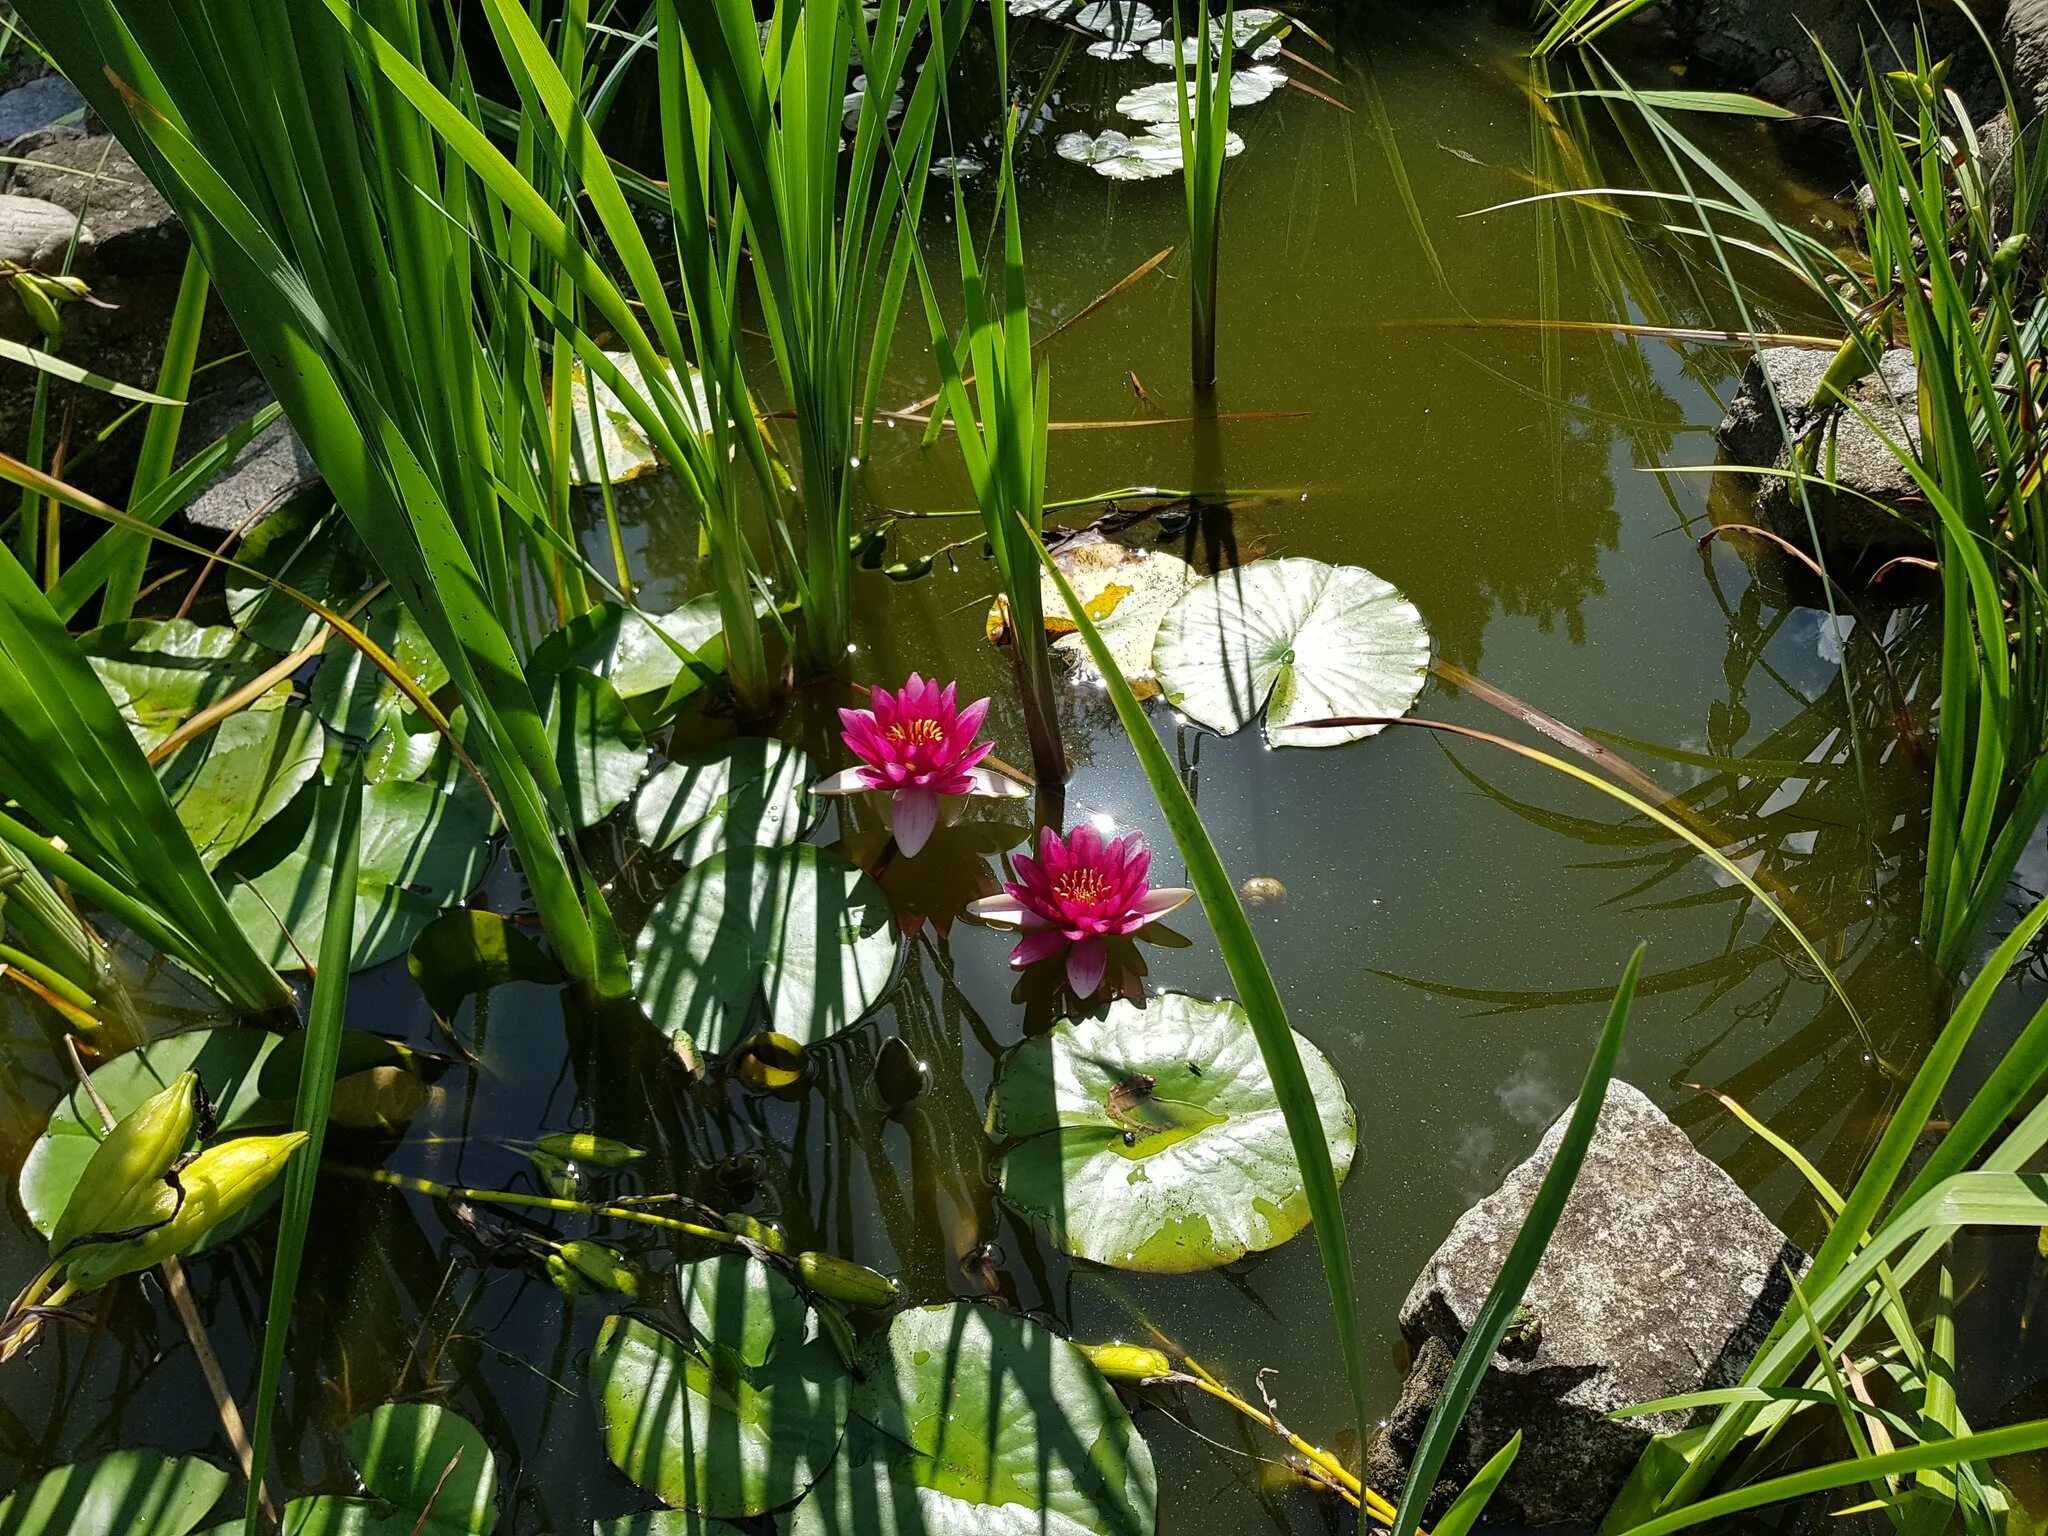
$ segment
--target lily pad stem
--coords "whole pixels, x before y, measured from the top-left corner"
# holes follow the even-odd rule
[[[322,1168],[339,1176],[401,1189],[443,1200],[464,1200],[477,1203],[521,1206],[626,1221],[677,1232],[694,1238],[737,1249],[745,1247],[740,1236],[715,1228],[616,1205],[598,1205],[564,1198],[449,1185],[379,1169],[328,1162]]]

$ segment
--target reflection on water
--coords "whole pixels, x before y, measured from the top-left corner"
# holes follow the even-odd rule
[[[1234,876],[1280,879],[1288,898],[1252,914],[1298,1027],[1332,1059],[1360,1113],[1358,1161],[1345,1192],[1382,1407],[1399,1384],[1392,1319],[1410,1278],[1462,1208],[1526,1153],[1576,1082],[1622,960],[1638,936],[1651,947],[1622,1073],[1670,1110],[1802,1242],[1815,1224],[1799,1182],[1687,1083],[1722,1087],[1841,1177],[1874,1134],[1895,1087],[1878,1063],[1911,1064],[1935,1013],[1911,942],[1923,772],[1896,719],[1923,733],[1936,635],[1910,607],[1823,632],[1787,581],[1722,540],[1694,551],[1708,524],[1706,476],[1646,474],[1651,465],[1703,465],[1740,353],[1574,331],[1419,323],[1550,318],[1712,326],[1736,323],[1702,254],[1611,212],[1551,204],[1472,213],[1550,187],[1643,179],[1621,134],[1560,100],[1533,112],[1520,42],[1477,8],[1428,24],[1409,6],[1354,5],[1329,24],[1328,103],[1292,89],[1241,113],[1248,149],[1226,176],[1219,419],[1143,424],[1197,413],[1186,380],[1186,271],[1176,256],[1049,345],[1057,419],[1136,424],[1055,436],[1049,494],[1058,501],[1144,484],[1230,495],[1231,508],[1136,519],[1126,533],[1203,563],[1281,553],[1370,566],[1420,606],[1442,659],[1589,733],[1667,786],[1812,932],[1857,999],[1859,1028],[1741,886],[1718,880],[1681,842],[1602,799],[1477,744],[1399,730],[1339,751],[1273,751],[1156,716]],[[783,1100],[681,1079],[659,1039],[579,1014],[544,987],[507,986],[490,999],[477,1070],[451,1072],[409,1147],[340,1142],[334,1153],[453,1183],[531,1188],[532,1168],[505,1140],[576,1126],[651,1148],[606,1190],[674,1189],[785,1224],[793,1238],[899,1274],[912,1300],[987,1295],[1091,1339],[1162,1331],[1242,1386],[1262,1366],[1291,1426],[1340,1446],[1347,1415],[1313,1245],[1301,1240],[1226,1272],[1145,1280],[1072,1265],[996,1198],[982,1116],[999,1061],[1035,1021],[1015,998],[1004,934],[942,920],[992,878],[1003,838],[969,827],[954,839],[980,864],[951,887],[893,890],[913,918],[900,989],[877,1017],[820,1053],[810,1090]],[[446,1392],[507,1460],[510,1532],[574,1531],[638,1502],[604,1460],[585,1367],[601,1313],[500,1259],[502,1219],[334,1180],[323,1185],[280,1437],[286,1486],[334,1485],[344,1472],[331,1429],[386,1396]],[[213,1417],[176,1318],[149,1287],[130,1287],[0,1377],[0,1477],[124,1443],[220,1453]],[[1019,25],[1017,78],[1033,92],[1058,59],[1049,123],[1024,149],[1024,208],[1039,333],[1073,315],[1183,233],[1179,182],[1111,183],[1053,155],[1056,131],[1108,126],[1110,101],[1156,72],[1062,53],[1057,32]],[[914,666],[994,695],[998,753],[1024,757],[1006,662],[981,636],[993,578],[968,521],[897,522],[892,560],[958,545],[917,583],[863,577],[855,680],[893,683]],[[1197,1438],[1150,1409],[1139,1417],[1160,1463],[1162,1529],[1325,1530],[1315,1497],[1266,1477],[1272,1447],[1196,1409]],[[1062,701],[1074,769],[1067,812],[1146,832],[1162,884],[1183,874],[1106,699],[1084,684]],[[267,1261],[246,1243],[194,1265],[202,1309],[230,1382],[250,1381]],[[11,1170],[64,1084],[41,1023],[14,1010],[0,1039],[0,1162]],[[957,458],[900,425],[879,431],[867,483],[876,506],[932,513],[972,504]],[[656,483],[622,497],[652,606],[690,589],[697,549]],[[357,979],[358,1021],[440,1043],[404,968]],[[1151,986],[1216,996],[1229,984],[1198,914],[1185,948],[1148,950]],[[891,1118],[870,1082],[877,1049],[894,1035],[932,1069],[923,1097]],[[1473,692],[1433,682],[1417,712],[1490,730],[1514,726]],[[1709,128],[1758,181],[1771,178],[1771,131],[1748,122]],[[787,730],[835,766],[829,688],[793,708]],[[0,1272],[31,1273],[37,1244],[15,1218],[0,1227]],[[920,348],[903,345],[891,404],[931,392]],[[659,889],[642,859],[621,870],[622,910],[636,916]],[[986,50],[954,105],[961,154],[987,127],[967,110]],[[873,806],[838,811],[855,852],[879,842]],[[950,211],[932,199],[927,238],[950,241]],[[2014,1321],[1982,1325],[2009,1357]],[[2003,1391],[2029,1386],[2023,1353]]]

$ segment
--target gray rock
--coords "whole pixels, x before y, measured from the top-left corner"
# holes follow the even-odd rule
[[[187,506],[182,516],[195,528],[223,534],[256,526],[263,518],[320,477],[310,455],[287,421],[281,418],[256,435],[217,478]],[[189,444],[196,449],[228,429],[225,423],[204,435],[192,434]]]
[[[1488,1511],[1489,1519],[1521,1524],[1595,1523],[1604,1515],[1650,1436],[1684,1427],[1687,1414],[1612,1421],[1606,1415],[1624,1405],[1736,1382],[1790,1294],[1786,1267],[1802,1268],[1806,1258],[1639,1090],[1620,1080],[1610,1086],[1584,1167],[1524,1299],[1534,1322],[1496,1356],[1464,1420],[1461,1453],[1436,1493],[1443,1497],[1520,1432],[1524,1447]],[[1465,1213],[1417,1278],[1399,1318],[1417,1360],[1407,1393],[1368,1454],[1367,1475],[1382,1492],[1396,1493],[1442,1378],[1499,1272],[1564,1132],[1560,1116],[1531,1158],[1510,1172],[1499,1190]]]
[[[2016,100],[2026,118],[2033,119],[2048,113],[2048,0],[2009,0],[1999,38]]]
[[[1909,352],[1887,351],[1879,368],[1846,391],[1855,408],[1838,405],[1811,411],[1808,405],[1834,354],[1820,349],[1772,347],[1753,357],[1716,435],[1727,465],[1786,468],[1792,459],[1780,426],[1780,412],[1796,443],[1820,434],[1813,463],[1818,480],[1808,480],[1805,492],[1827,553],[1846,553],[1924,543],[1928,509],[1912,477],[1885,440],[1920,453],[1916,399],[1917,375]],[[1761,475],[1754,497],[1757,523],[1802,547],[1811,546],[1805,506],[1790,479]]]
[[[84,112],[87,105],[84,98],[69,81],[58,75],[49,75],[26,83],[0,95],[0,143],[6,143]]]
[[[7,190],[42,199],[86,216],[98,239],[93,271],[94,278],[173,273],[183,265],[188,240],[175,213],[116,140],[105,134],[79,135],[60,129],[37,133],[9,150],[29,162],[13,166]]]
[[[90,251],[96,236],[90,224],[81,227],[76,211],[30,196],[0,194],[0,261],[51,273],[58,271],[76,233],[81,251]]]

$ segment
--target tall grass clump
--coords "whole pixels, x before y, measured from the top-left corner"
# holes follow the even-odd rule
[[[1209,0],[1194,0],[1194,31],[1183,29],[1181,0],[1174,0],[1176,100],[1189,237],[1191,374],[1195,386],[1212,387],[1216,378],[1216,325],[1218,294],[1221,184],[1229,137],[1231,82],[1235,44],[1235,2],[1225,0],[1219,41],[1209,14]],[[1189,52],[1194,55],[1192,84],[1189,78]]]

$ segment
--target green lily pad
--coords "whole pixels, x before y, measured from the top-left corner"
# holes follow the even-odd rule
[[[1156,1481],[1151,1457],[1114,1390],[1074,1346],[1019,1316],[966,1302],[904,1312],[864,1347],[842,1452],[783,1526],[793,1536],[1153,1536],[1156,1524]]]
[[[1021,1046],[1006,1064],[994,1095],[991,1123],[999,1135],[1020,1140],[1002,1161],[1001,1186],[1010,1202],[1046,1223],[1061,1250],[1098,1263],[1147,1272],[1185,1272],[1217,1267],[1283,1242],[1307,1226],[1311,1214],[1286,1122],[1250,1021],[1237,1003],[1166,994],[1138,1007],[1120,1000],[1101,1018],[1065,1023]],[[1355,1152],[1355,1118],[1336,1074],[1319,1050],[1295,1034],[1338,1178],[1347,1175]]]
[[[79,643],[140,744],[149,751],[195,714],[229,695],[280,659],[276,653],[251,643],[230,626],[202,626],[187,620],[137,621],[104,626],[83,636]],[[280,708],[288,691],[281,683],[277,699],[258,702]]]
[[[886,899],[870,878],[846,860],[809,845],[769,849],[732,848],[693,867],[655,904],[635,945],[636,991],[650,1018],[665,1034],[687,1037],[708,1053],[723,1054],[760,1029],[773,1030],[809,1045],[853,1026],[878,1002],[893,978],[900,940]]]
[[[497,1523],[496,1476],[489,1448],[475,1427],[455,1412],[427,1403],[387,1403],[352,1421],[343,1431],[344,1443],[370,1498],[318,1495],[290,1500],[282,1523],[284,1536],[488,1536]]]
[[[316,496],[295,497],[257,524],[234,551],[238,563],[260,571],[332,608],[344,609],[376,583],[378,571],[345,514],[331,502]],[[286,653],[309,643],[324,622],[297,602],[232,567],[225,576],[225,594],[230,619],[251,641]]]
[[[1298,558],[1256,561],[1221,573],[1190,590],[1162,619],[1154,650],[1154,668],[1167,701],[1196,723],[1227,735],[1246,726],[1265,708],[1267,741],[1273,746],[1333,746],[1377,733],[1378,724],[1309,730],[1304,722],[1333,718],[1399,717],[1411,707],[1423,688],[1430,659],[1430,639],[1419,612],[1398,590],[1368,570]]]
[[[257,1028],[227,1027],[163,1037],[101,1065],[88,1076],[92,1086],[117,1122],[188,1070],[195,1072],[213,1104],[221,1134],[230,1134],[290,1124],[292,1110],[290,1100],[264,1098],[258,1081],[263,1066],[285,1037]],[[53,1108],[46,1130],[31,1147],[20,1170],[19,1191],[23,1209],[38,1232],[47,1236],[69,1201],[78,1179],[104,1135],[103,1122],[86,1089],[77,1086]]]
[[[796,842],[814,827],[823,813],[809,787],[818,778],[813,761],[801,748],[772,738],[738,738],[709,753],[672,761],[649,778],[634,809],[635,834],[650,850],[669,850],[676,860],[692,865],[728,847],[767,847]]]
[[[664,1510],[595,1521],[591,1536],[741,1536],[738,1527],[690,1510]]]
[[[516,981],[555,983],[564,979],[561,970],[536,942],[497,914],[465,907],[450,910],[430,922],[411,943],[407,966],[437,1018],[452,1021],[463,1000],[501,984]]]
[[[62,1466],[0,1498],[0,1536],[188,1536],[218,1501],[229,1482],[226,1472],[197,1457],[171,1457],[147,1450],[120,1450],[87,1463]]]
[[[559,672],[549,726],[555,742],[556,762],[576,825],[585,828],[603,819],[629,798],[645,772],[648,754],[645,736],[609,680],[577,666]]]
[[[254,707],[240,711],[179,749],[159,767],[160,778],[203,863],[210,869],[284,808],[319,769],[325,740],[311,713],[296,707],[272,708]]]
[[[723,622],[715,597],[705,595],[693,599],[666,614],[652,617],[651,623],[633,614],[624,614],[610,677],[622,699],[673,689],[686,668],[671,646],[652,632],[657,627],[711,671],[724,671]]]
[[[1116,101],[1116,111],[1143,123],[1172,124],[1177,135],[1179,120],[1175,80],[1168,79],[1127,93]],[[1254,65],[1232,71],[1230,91],[1231,107],[1243,107],[1261,102],[1286,85],[1288,77],[1279,68],[1269,65]],[[1184,92],[1192,115],[1199,83],[1190,77]]]
[[[367,741],[408,713],[412,704],[396,684],[361,651],[338,639],[329,643],[309,690],[309,703],[324,725],[339,734]],[[364,634],[388,654],[420,691],[430,694],[447,683],[448,673],[417,621],[389,591],[375,601],[358,623]]]
[[[680,1340],[632,1316],[614,1316],[602,1328],[591,1369],[609,1457],[631,1480],[672,1507],[725,1518],[758,1515],[789,1505],[810,1487],[839,1444],[847,1412],[849,1377],[835,1349],[813,1327],[802,1299],[787,1279],[753,1257],[720,1257],[686,1266],[679,1272],[690,1339]]]
[[[480,878],[487,858],[491,818],[487,807],[463,785],[448,794],[429,784],[394,782],[363,786],[359,862],[354,902],[355,940],[350,969],[361,970],[400,954],[439,911],[462,898]],[[341,805],[332,786],[303,792],[290,809],[223,866],[234,875],[228,889],[229,906],[257,949],[281,970],[300,967],[299,953],[316,954],[323,929]],[[287,926],[299,946],[296,951],[279,928]]]

